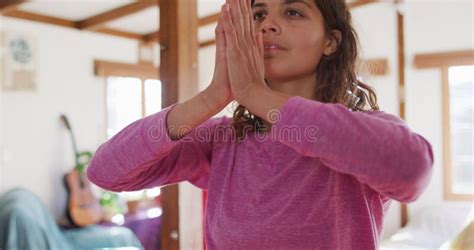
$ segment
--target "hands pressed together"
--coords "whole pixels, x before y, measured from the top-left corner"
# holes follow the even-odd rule
[[[222,5],[220,16],[216,30],[216,63],[213,82],[222,96],[228,101],[234,99],[243,105],[251,92],[267,88],[264,78],[264,53],[262,32],[256,32],[254,27],[253,16],[251,9],[251,0],[226,0],[226,4]]]
[[[271,116],[283,106],[283,104],[292,96],[272,90],[265,82],[263,33],[255,30],[251,8],[251,0],[226,0],[226,3],[222,7],[218,25],[216,29],[216,63],[214,75],[210,88],[216,97],[221,100],[217,106],[227,105],[231,101],[235,99],[238,103],[246,107],[249,111],[270,123],[276,122]]]

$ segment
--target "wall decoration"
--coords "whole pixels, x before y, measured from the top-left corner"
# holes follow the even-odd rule
[[[0,66],[2,66],[2,79],[1,79],[3,91],[37,91],[37,62],[36,39],[29,35],[4,32],[0,37],[3,54],[1,58],[2,62]]]

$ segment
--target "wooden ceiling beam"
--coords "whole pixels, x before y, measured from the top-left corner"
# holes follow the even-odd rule
[[[101,28],[100,26],[105,23],[116,19],[139,11],[155,5],[159,5],[159,0],[144,0],[127,5],[99,15],[77,22],[59,18],[17,10],[13,10],[3,14],[4,16],[11,17],[38,22],[56,25],[64,27],[89,30],[95,32],[120,37],[138,40],[142,41],[146,43],[153,42],[159,42],[159,31],[157,31],[144,35],[128,32],[107,28]],[[198,26],[201,27],[217,22],[219,18],[219,13],[198,19]],[[351,8],[357,7],[376,2],[379,2],[376,0],[361,0],[356,2],[348,3]],[[19,4],[28,1],[14,0],[6,0],[6,2],[1,2],[0,6],[7,7],[7,2],[11,2],[9,6],[18,6]],[[199,47],[205,47],[215,44],[215,40],[207,40],[209,41],[200,42]]]
[[[142,39],[145,43],[152,42],[158,42],[159,40],[159,31],[155,31],[157,32],[148,33],[150,34],[143,35]]]
[[[434,53],[420,54],[415,55],[414,60],[414,64],[415,68],[419,69],[436,68],[448,67],[453,66],[465,66],[474,64],[474,50],[464,50],[462,51],[455,51]]]
[[[10,11],[16,10],[20,5],[28,1],[24,0],[2,0],[0,3],[0,13],[6,13]]]
[[[214,23],[218,22],[219,18],[219,13],[211,15],[201,18],[198,20],[198,24],[200,27],[203,26]]]
[[[42,23],[50,24],[63,27],[77,29],[76,23],[74,21],[53,17],[17,10],[13,10],[3,14],[5,15],[3,16],[10,17]],[[105,28],[99,28],[101,29],[91,30],[93,32],[105,34],[120,37],[138,40],[143,40],[143,35],[123,31]]]
[[[219,17],[219,13],[217,14],[215,14],[204,17],[199,19],[198,22],[198,26],[200,27],[215,23],[218,21]],[[150,33],[143,36],[143,41],[146,42],[158,42],[159,40],[159,31],[155,31],[155,32]],[[203,43],[202,42],[201,47],[204,47],[209,45],[205,45],[210,42],[212,43],[212,41],[207,41]]]
[[[210,46],[215,44],[215,40],[214,39],[205,41],[199,43],[199,47],[201,48]]]
[[[157,6],[159,4],[159,0],[142,0],[112,10],[77,22],[76,24],[79,29],[87,29],[89,30],[99,28],[106,23],[123,17],[143,10],[153,6]]]
[[[95,60],[94,63],[94,69],[95,75],[100,77],[119,76],[127,77],[131,76],[138,77],[142,79],[160,79],[159,74],[159,68],[155,68],[152,64],[132,64],[113,62],[109,61]]]
[[[123,31],[107,28],[99,28],[97,29],[93,30],[89,30],[92,32],[110,35],[119,37],[132,39],[139,40],[143,40],[143,35],[134,33]]]
[[[375,3],[380,1],[377,0],[359,0],[357,1],[347,3],[347,4],[350,8],[354,8],[363,6],[365,5]]]
[[[19,10],[12,10],[2,14],[4,15],[2,16],[17,18],[31,21],[49,24],[65,27],[72,28],[76,28],[76,26],[75,22],[69,20],[38,14],[28,12]]]
[[[107,28],[102,28],[97,24],[94,29],[90,28],[84,28],[85,26],[80,27],[80,22],[76,22],[68,20],[44,15],[32,13],[24,11],[16,10],[12,11],[4,14],[4,16],[17,18],[31,21],[55,25],[70,28],[81,29],[85,29],[93,32],[105,34],[137,40],[139,40],[147,43],[152,42],[159,42],[159,36],[160,32],[158,31],[143,35],[134,33],[128,32]],[[220,14],[214,14],[209,16],[204,17],[198,20],[198,24],[200,27],[217,22]],[[201,42],[199,47],[205,47],[215,43],[214,39],[209,41]],[[153,0],[154,4],[158,4],[158,0]],[[144,2],[152,2],[148,0]],[[83,22],[82,25],[86,25]]]

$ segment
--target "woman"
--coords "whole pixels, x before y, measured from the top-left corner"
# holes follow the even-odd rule
[[[351,26],[350,14],[343,0],[257,0],[251,4],[248,0],[229,0],[222,8],[219,23],[216,30],[217,48],[214,78],[210,86],[188,101],[173,105],[131,124],[100,146],[88,169],[88,177],[99,186],[112,191],[128,191],[167,185],[187,181],[208,191],[205,224],[206,249],[376,249],[382,232],[383,217],[392,200],[411,202],[418,198],[430,179],[433,157],[430,142],[409,129],[402,119],[379,110],[374,92],[356,78],[354,65],[357,58],[356,34]],[[211,118],[233,100],[239,103],[232,118]]]

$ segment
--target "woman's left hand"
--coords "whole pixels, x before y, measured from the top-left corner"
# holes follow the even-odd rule
[[[266,87],[264,77],[263,38],[261,32],[255,32],[250,0],[227,0],[221,12],[223,16],[223,26],[224,28],[229,77],[231,88],[235,99],[240,103],[255,89],[261,87]]]

